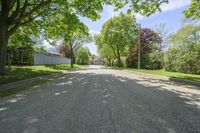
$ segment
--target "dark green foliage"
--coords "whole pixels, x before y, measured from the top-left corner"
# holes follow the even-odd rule
[[[200,74],[200,45],[198,44],[192,43],[188,43],[188,44],[177,47],[175,46],[169,49],[165,55],[164,62],[165,60],[165,69],[168,71],[178,72],[191,73],[196,74]]]
[[[6,64],[10,66],[11,65],[32,65],[33,63],[33,56],[34,52],[33,48],[28,48],[25,47],[21,48],[11,48],[7,49]]]
[[[9,42],[7,49],[6,56],[6,64],[9,65],[32,65],[33,63],[33,59],[34,47],[38,41],[40,31],[39,33],[38,29],[35,29],[35,27],[31,27],[25,26],[26,27],[21,27],[10,37]],[[39,49],[41,48],[37,48],[35,49]]]
[[[144,53],[141,57],[141,68],[144,69],[149,69],[153,70],[162,69],[163,67],[163,54],[157,50],[155,51],[154,51],[151,53]]]
[[[133,16],[129,14],[126,14],[120,13],[120,15],[112,18],[105,22],[105,23],[103,26],[101,34],[102,45],[107,45],[108,48],[113,55],[118,61],[118,67],[121,67],[121,56],[126,56],[128,48],[135,42],[138,30],[137,24],[135,18],[133,18]],[[106,48],[105,46],[104,48]]]
[[[120,66],[122,67],[126,67],[126,57],[121,57]],[[115,58],[113,66],[118,66],[119,62],[117,58],[116,60]]]
[[[90,60],[90,56],[89,51],[87,48],[81,48],[79,49],[78,50],[76,56],[76,63],[79,64],[83,65],[88,64]]]
[[[200,27],[198,26],[186,25],[178,31],[177,32],[176,34],[172,36],[172,46],[167,52],[165,55],[164,59],[165,63],[165,69],[169,71],[180,72],[189,73],[200,74],[200,39],[199,41],[200,35]]]
[[[140,41],[141,49],[140,47],[141,57],[141,68],[146,69],[161,69],[162,67],[162,54],[159,50],[158,44],[162,41],[161,40],[157,33],[152,30],[147,28],[142,28],[140,34]],[[128,56],[127,57],[126,63],[128,67],[132,67],[136,68],[138,64],[138,44],[136,44],[131,47],[130,47]]]
[[[198,0],[192,0],[192,2],[188,10],[186,11],[184,11],[184,13],[187,18],[198,19],[200,18],[200,1]]]

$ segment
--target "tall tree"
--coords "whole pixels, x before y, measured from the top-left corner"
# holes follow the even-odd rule
[[[90,53],[88,48],[84,48],[80,47],[82,48],[78,49],[76,56],[77,60],[77,64],[82,64],[80,65],[88,64],[90,60]]]
[[[71,52],[70,48],[68,44],[64,44],[67,43],[63,41],[59,46],[58,44],[57,51],[57,52],[63,55],[67,58],[71,58],[71,56],[70,52]]]
[[[157,32],[154,31],[148,28],[142,28],[142,30],[140,32],[140,38],[141,48],[141,52],[149,52],[149,53],[156,49],[159,49],[158,45],[161,41],[161,39]]]
[[[108,46],[105,42],[104,44],[101,36],[101,34],[96,35],[94,37],[95,43],[97,46],[98,53],[103,60],[105,61],[108,66],[111,66],[111,63],[112,61],[115,57],[112,50],[109,46],[109,44]]]
[[[74,55],[76,55],[78,50],[86,43],[90,41],[90,37],[86,35],[82,35],[80,34],[74,33],[74,35],[69,38],[65,39],[64,40],[60,46],[59,47],[59,53],[66,55],[64,56],[67,57],[71,58],[71,67],[73,67],[73,65],[76,61],[76,56]]]
[[[71,66],[72,68],[75,61],[75,54],[76,52],[82,45],[90,40],[89,34],[89,30],[87,26],[82,22],[80,20],[77,16],[70,11],[61,15],[60,15],[58,19],[52,19],[52,21],[46,21],[45,24],[48,29],[46,33],[45,31],[45,36],[54,40],[63,40],[63,45],[67,45],[64,48],[69,47],[70,53],[71,62]],[[56,27],[48,27],[48,25],[56,25]],[[54,17],[54,15],[50,16],[53,17]]]
[[[142,68],[146,68],[146,65],[147,67],[149,60],[150,62],[149,54],[158,49],[159,49],[159,45],[161,41],[161,39],[158,34],[154,31],[148,28],[142,28],[140,31],[139,35],[140,41],[140,51],[142,60],[141,61],[141,66]],[[137,41],[135,46],[134,44],[131,48],[130,46],[128,57],[127,55],[127,66],[130,67],[135,67],[137,66],[138,56],[138,46]]]
[[[1,0],[0,3],[0,73],[4,73],[5,71],[5,62],[6,48],[8,44],[9,38],[17,31],[19,27],[27,25],[29,26],[31,22],[37,23],[41,24],[44,20],[49,19],[48,17],[50,14],[56,16],[61,14],[65,12],[74,11],[72,12],[83,16],[85,16],[94,20],[98,18],[99,18],[99,13],[102,9],[105,1],[104,0],[100,1],[86,0],[67,0],[69,1],[63,0],[44,0],[40,1],[30,0]],[[83,9],[87,6],[87,10]]]
[[[75,56],[76,58],[75,54],[76,55],[78,50],[86,43],[90,41],[88,40],[90,40],[88,35],[86,34],[87,35],[82,34],[82,35],[79,33],[73,33],[75,34],[71,37],[69,39],[70,42],[69,43],[70,49],[71,53],[70,51],[71,57],[71,67],[73,67],[73,65],[76,61]]]
[[[112,50],[115,57],[117,58],[119,68],[121,65],[121,56],[125,55],[130,45],[132,45],[134,40],[133,39],[136,35],[137,37],[137,26],[135,18],[134,18],[129,14],[124,14],[120,13],[120,15],[116,17],[114,17],[110,19],[103,25],[102,32],[102,37],[103,43],[107,44]]]

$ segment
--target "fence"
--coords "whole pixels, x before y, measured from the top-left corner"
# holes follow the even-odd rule
[[[34,54],[34,65],[44,65],[48,64],[46,65],[51,64],[70,64],[71,60],[71,59],[64,57],[56,55],[50,54],[35,53]]]
[[[7,48],[6,57],[6,65],[32,65],[33,63],[33,49],[29,48],[17,48],[15,49]]]

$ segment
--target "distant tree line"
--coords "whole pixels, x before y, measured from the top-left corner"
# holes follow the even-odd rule
[[[95,35],[94,39],[98,48],[98,52],[101,57],[106,63],[109,66],[130,67],[137,68],[138,64],[138,50],[140,50],[140,65],[142,69],[164,69],[168,71],[179,72],[187,73],[200,74],[200,26],[196,25],[185,25],[179,30],[175,34],[170,34],[165,24],[161,24],[156,26],[155,30],[147,28],[139,28],[136,22],[134,17],[129,14],[125,14],[121,13],[119,16],[115,16],[107,21],[103,26],[101,33],[97,35]]]

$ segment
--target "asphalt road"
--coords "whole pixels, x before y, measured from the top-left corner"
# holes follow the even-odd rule
[[[111,70],[94,66],[88,67],[88,69],[70,73],[56,80],[48,82],[39,86],[34,86],[33,88],[11,97],[0,99],[0,133],[196,133],[200,132],[200,91],[185,88],[185,87],[173,85],[172,84],[161,80],[153,79],[150,77],[144,77],[117,70]]]

